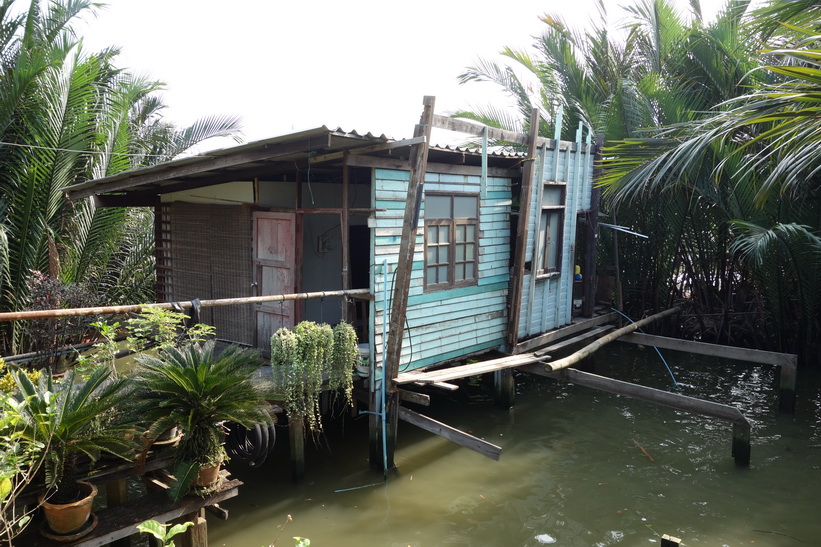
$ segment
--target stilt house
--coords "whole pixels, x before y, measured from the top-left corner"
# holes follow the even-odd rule
[[[516,344],[571,322],[574,311],[592,313],[595,266],[594,253],[597,201],[592,183],[594,149],[589,132],[572,143],[493,130],[431,114],[426,124],[529,146],[526,154],[488,150],[488,146],[460,147],[430,145],[424,131],[407,140],[321,127],[168,162],[70,186],[66,191],[71,200],[93,196],[97,207],[141,206],[154,208],[156,227],[157,301],[186,301],[366,289],[368,294],[202,308],[200,320],[215,326],[219,338],[267,349],[272,332],[305,319],[333,324],[345,318],[355,325],[363,345],[367,342],[372,362],[382,363],[385,312],[397,297],[405,300],[399,370],[406,371],[450,362],[491,350],[514,352]],[[413,237],[412,259],[407,263],[407,291],[397,291],[397,275],[401,273],[400,247],[403,237]],[[408,195],[418,189],[416,224],[402,233]],[[421,178],[413,180],[413,155],[425,157]]]

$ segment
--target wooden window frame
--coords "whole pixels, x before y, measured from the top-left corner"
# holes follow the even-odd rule
[[[438,196],[450,198],[450,217],[430,219],[425,214],[424,225],[424,255],[423,284],[425,292],[432,292],[449,289],[477,285],[479,277],[478,267],[479,263],[479,217],[481,204],[478,193],[425,192],[425,196]],[[429,246],[428,233],[430,226],[449,226],[448,261],[448,281],[437,283],[428,283],[428,250]],[[472,242],[467,241],[463,243],[473,243],[474,249],[473,260],[456,261],[456,254],[457,243],[455,239],[457,226],[474,226],[474,238]],[[454,202],[456,197],[467,197],[476,199],[476,217],[454,217]],[[471,262],[473,266],[473,278],[455,281],[456,264],[466,264]]]
[[[563,255],[564,230],[567,194],[567,185],[562,183],[544,183],[544,187],[549,187],[560,188],[562,193],[561,201],[561,205],[551,205],[547,206],[540,204],[539,214],[537,220],[537,231],[536,236],[540,241],[542,236],[542,223],[545,213],[553,212],[558,218],[558,244],[556,248],[556,268],[546,268],[546,262],[548,257],[549,233],[549,228],[545,226],[545,240],[539,242],[539,247],[540,255],[538,263],[535,268],[537,279],[541,279],[555,277],[561,275],[561,268]]]

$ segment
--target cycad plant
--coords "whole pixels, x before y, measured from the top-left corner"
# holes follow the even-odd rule
[[[147,424],[147,437],[150,442],[173,426],[178,426],[182,432],[176,455],[175,482],[169,492],[170,497],[178,500],[187,492],[202,465],[219,465],[225,459],[223,422],[233,422],[249,427],[258,424],[274,424],[267,401],[271,391],[256,375],[261,362],[257,352],[233,345],[218,354],[213,340],[200,344],[191,344],[178,348],[169,346],[162,348],[156,356],[143,354],[138,357],[138,369],[132,378],[136,389],[134,410]]]
[[[103,454],[112,454],[128,460],[136,454],[134,415],[124,412],[123,402],[128,399],[126,380],[122,378],[112,378],[110,370],[101,367],[93,371],[85,382],[78,382],[73,371],[69,371],[59,384],[55,384],[50,373],[41,375],[35,384],[23,373],[14,374],[18,389],[15,395],[18,401],[17,410],[19,418],[15,426],[20,436],[30,442],[42,444],[44,448],[38,456],[45,471],[46,488],[57,490],[47,498],[50,503],[69,503],[79,496],[77,481],[81,456],[86,456],[92,464]]]

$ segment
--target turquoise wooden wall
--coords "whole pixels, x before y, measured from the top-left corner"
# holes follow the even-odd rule
[[[589,133],[586,142],[582,142],[580,132],[575,143],[562,142],[552,148],[546,145],[539,148],[534,171],[534,184],[531,196],[531,212],[528,222],[528,239],[526,249],[526,263],[533,260],[535,247],[534,238],[537,242],[541,212],[541,196],[539,188],[544,182],[562,182],[566,184],[564,223],[560,272],[551,276],[533,276],[529,269],[524,276],[520,319],[518,327],[518,336],[520,340],[569,324],[572,319],[572,297],[574,268],[575,238],[577,223],[577,213],[590,208],[592,192],[593,164]]]
[[[499,346],[504,342],[507,316],[506,303],[509,280],[509,264],[511,252],[510,214],[512,201],[510,179],[488,177],[485,196],[480,195],[478,285],[424,293],[423,278],[424,256],[424,198],[416,236],[415,249],[400,367],[400,371],[411,370]],[[371,285],[375,299],[371,303],[371,347],[377,364],[382,363],[383,290],[387,279],[388,299],[387,308],[390,312],[395,267],[397,263],[409,176],[409,171],[374,169],[372,185],[373,207],[377,209],[371,231]],[[480,194],[481,176],[443,174],[428,172],[425,178],[424,191]],[[387,259],[387,272],[382,266]]]

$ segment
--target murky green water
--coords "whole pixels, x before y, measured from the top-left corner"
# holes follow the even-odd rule
[[[726,546],[751,545],[792,546],[821,544],[818,494],[821,490],[821,392],[817,375],[802,375],[796,416],[779,414],[773,367],[752,367],[669,352],[665,353],[685,394],[739,406],[753,423],[752,466],[739,469],[730,456],[731,425],[555,381],[518,376],[517,407],[511,412],[496,410],[481,386],[470,386],[447,399],[440,397],[424,413],[503,446],[502,460],[497,463],[401,422],[396,471],[390,473],[387,484],[339,493],[334,491],[382,481],[382,472],[367,469],[367,419],[354,420],[328,432],[325,447],[308,449],[307,480],[297,486],[290,481],[285,430],[281,432],[276,455],[257,471],[233,465],[232,472],[244,481],[239,497],[221,504],[232,512],[227,522],[209,518],[209,537],[211,546],[250,547],[293,545],[292,536],[310,537],[312,546],[532,546],[550,544],[565,546],[659,545],[662,533],[680,537],[685,545]],[[615,344],[597,354],[596,373],[667,389],[672,381],[655,353]]]

